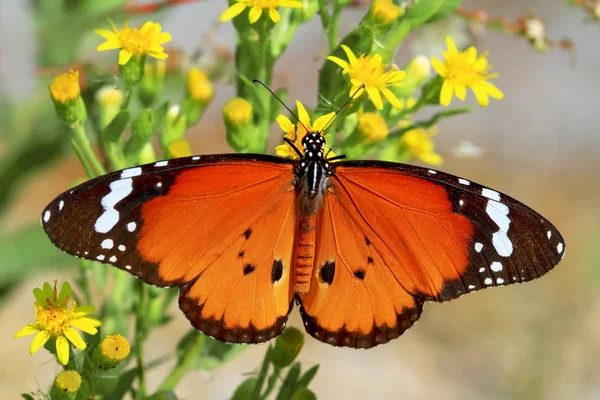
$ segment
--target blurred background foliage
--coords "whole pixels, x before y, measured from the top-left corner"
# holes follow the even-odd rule
[[[600,254],[599,240],[600,116],[595,98],[600,91],[600,37],[594,1],[538,0],[519,1],[465,0],[456,16],[408,38],[396,60],[400,66],[416,55],[440,55],[445,33],[490,50],[505,100],[487,109],[442,123],[438,146],[447,160],[442,169],[508,192],[548,217],[564,233],[570,253],[556,270],[543,279],[523,286],[486,291],[446,305],[431,305],[415,328],[392,344],[364,352],[336,349],[308,338],[300,358],[308,366],[321,364],[311,388],[323,397],[435,398],[594,399],[600,397]],[[27,356],[26,345],[9,339],[26,320],[21,310],[29,310],[31,298],[23,283],[53,279],[76,267],[70,258],[57,251],[46,239],[37,221],[43,205],[84,174],[72,153],[68,129],[57,117],[46,90],[52,77],[73,67],[86,73],[81,96],[91,104],[98,89],[114,78],[104,68],[115,63],[93,52],[99,40],[92,32],[111,18],[120,26],[126,18],[136,25],[145,18],[159,21],[177,40],[169,46],[166,92],[178,100],[182,77],[178,70],[192,64],[203,65],[217,83],[216,98],[199,125],[186,134],[196,153],[229,152],[219,111],[233,93],[225,84],[233,74],[233,30],[215,22],[228,5],[219,1],[173,1],[147,2],[76,0],[24,2],[0,0],[0,24],[9,31],[0,36],[0,309],[5,328],[0,352],[4,360],[0,382],[8,398],[16,398],[25,381],[34,389],[47,384],[47,355]],[[288,52],[275,67],[273,84],[287,86],[291,97],[316,106],[317,70],[329,49],[317,20],[300,28]],[[227,398],[264,357],[265,346],[254,346],[235,362],[215,370],[207,357],[201,377],[193,374],[185,380],[178,392],[182,398]],[[175,349],[175,341],[189,326],[178,312],[175,318],[152,337],[148,352],[156,358]],[[369,5],[369,1],[354,1],[340,22],[342,34],[354,28]],[[513,30],[533,15],[545,24],[544,36],[524,36]],[[280,142],[280,133],[272,135],[270,151]],[[101,132],[95,131],[91,138],[97,141]],[[150,374],[164,375],[157,367]],[[295,316],[291,324],[302,325]]]

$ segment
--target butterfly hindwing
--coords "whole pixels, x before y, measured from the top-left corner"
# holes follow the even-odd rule
[[[282,330],[289,312],[292,296],[289,282],[295,223],[295,208],[292,164],[282,159],[265,156],[228,155],[195,157],[158,162],[116,172],[91,180],[57,197],[42,213],[42,224],[51,240],[61,249],[76,256],[109,263],[130,272],[148,283],[160,286],[181,286],[180,307],[197,328],[220,339],[232,342],[258,342],[268,340]]]

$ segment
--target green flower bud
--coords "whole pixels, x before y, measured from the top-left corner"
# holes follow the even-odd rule
[[[302,387],[304,388],[300,388],[292,395],[291,400],[317,400],[317,398],[316,394],[307,388]]]
[[[186,97],[182,105],[183,107],[183,111],[186,117],[187,126],[192,126],[198,122],[202,115],[206,107],[214,97],[214,88],[207,74],[196,67],[190,69],[187,76],[186,89]]]
[[[184,137],[187,125],[185,115],[182,114],[180,106],[176,105],[172,105],[167,113],[162,131],[160,137],[160,145],[163,150],[166,151],[170,143],[173,141]]]
[[[126,338],[119,334],[113,334],[104,338],[97,348],[95,349],[93,359],[97,366],[103,369],[107,369],[114,368],[128,357],[130,353],[130,345]]]
[[[115,116],[119,113],[124,96],[123,92],[119,89],[113,86],[104,86],[97,91],[95,95],[96,101],[98,105],[99,119],[99,123],[102,130],[115,118]]]
[[[134,85],[138,83],[142,78],[144,74],[144,67],[146,59],[145,55],[138,54],[134,54],[129,60],[128,62],[122,65],[119,64],[119,73],[120,77],[124,80],[127,85]]]
[[[274,365],[281,368],[289,366],[297,356],[304,344],[304,337],[301,331],[292,327],[287,327],[282,334],[277,337],[275,345],[270,355],[271,360]]]
[[[131,136],[125,147],[125,153],[129,156],[133,156],[140,152],[151,139],[154,132],[154,114],[152,110],[148,109],[143,109],[136,117],[133,121],[131,127]]]
[[[72,400],[76,398],[76,395],[80,388],[82,384],[82,380],[80,374],[75,371],[70,370],[68,371],[64,371],[58,374],[55,379],[50,393],[52,400]]]
[[[85,123],[87,115],[86,108],[80,95],[79,76],[79,71],[71,71],[70,73],[60,74],[53,79],[49,87],[50,94],[58,117],[71,126],[82,125]]]
[[[150,62],[146,62],[144,66],[144,74],[139,84],[137,93],[141,104],[145,107],[150,107],[162,92],[164,88],[164,80],[167,65],[165,60],[157,60]]]
[[[392,87],[391,89],[395,95],[401,98],[406,98],[414,94],[423,84],[429,77],[431,73],[431,64],[428,58],[424,56],[417,56],[409,62],[405,69],[406,75],[405,79],[402,81],[402,85],[398,87]]]
[[[253,108],[251,103],[244,99],[236,96],[228,101],[223,108],[223,114],[226,130],[226,138],[229,144],[234,150],[239,152],[244,150],[247,146],[249,137],[251,137],[251,131],[254,129],[251,123],[252,119]]]

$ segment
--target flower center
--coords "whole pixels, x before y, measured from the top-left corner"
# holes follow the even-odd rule
[[[62,308],[52,304],[45,306],[47,307],[36,306],[36,319],[40,329],[50,332],[54,336],[58,336],[62,335],[64,330],[70,327],[74,308],[74,302],[73,306],[69,309]]]
[[[367,86],[371,86],[381,90],[388,86],[394,86],[395,82],[388,82],[386,74],[384,72],[386,65],[384,64],[373,62],[371,54],[367,56],[361,55],[349,71],[348,73],[351,79],[356,80],[363,83]]]
[[[458,55],[460,56],[449,58],[445,63],[448,71],[448,75],[447,79],[459,82],[466,86],[469,86],[481,80],[486,78],[485,71],[477,71],[474,66],[473,62],[467,59],[467,57],[463,55]]]

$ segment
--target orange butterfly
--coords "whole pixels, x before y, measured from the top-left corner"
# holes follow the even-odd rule
[[[169,160],[130,168],[93,179],[57,197],[43,210],[42,225],[54,244],[72,255],[108,263],[127,271],[151,285],[180,287],[179,306],[197,329],[220,340],[239,343],[262,343],[281,333],[296,300],[307,332],[319,340],[337,346],[367,348],[388,342],[410,328],[420,316],[425,301],[446,301],[480,289],[528,281],[541,276],[556,266],[566,252],[563,238],[552,224],[522,203],[481,185],[439,171],[395,163],[375,161],[340,161],[341,157],[327,158],[324,154],[325,140],[319,132],[311,132],[302,139],[302,151],[289,142],[301,158],[297,161],[273,156],[250,154],[207,155]]]

